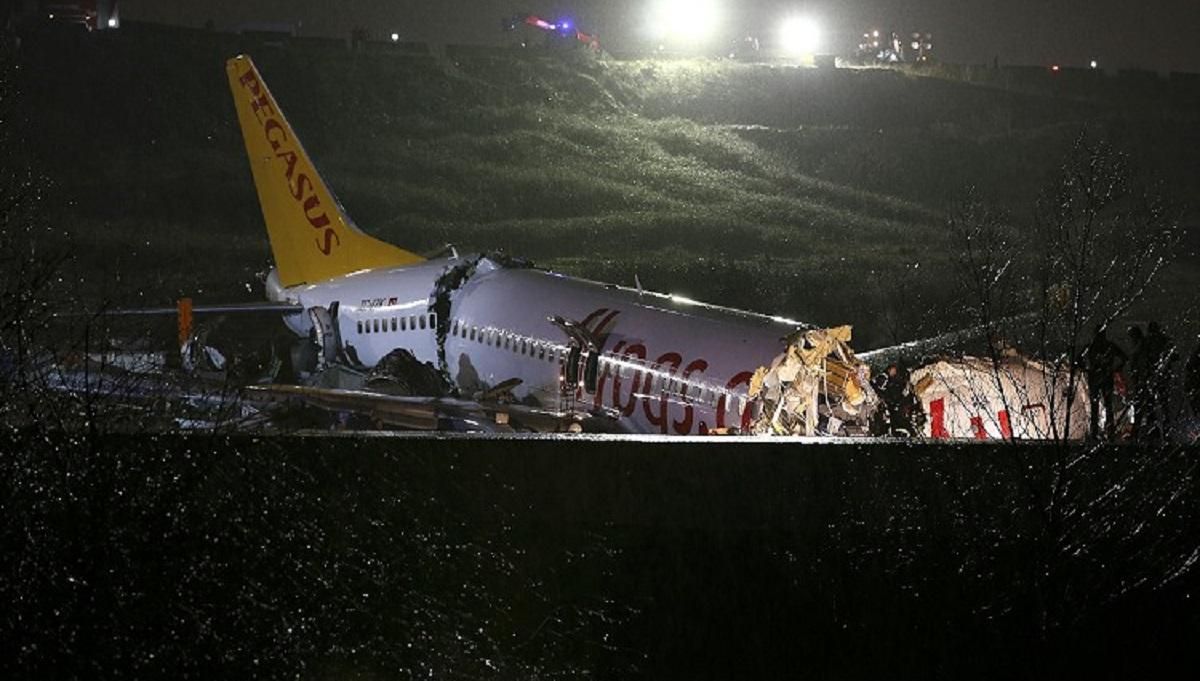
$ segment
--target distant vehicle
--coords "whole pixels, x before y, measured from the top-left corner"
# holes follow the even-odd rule
[[[37,4],[40,17],[49,22],[78,25],[89,31],[119,28],[120,22],[117,0],[79,0],[74,2],[52,1],[43,0]]]
[[[545,37],[547,45],[562,44],[568,46],[584,46],[594,51],[598,51],[600,47],[599,38],[594,34],[587,33],[579,29],[573,20],[566,18],[555,21],[548,21],[538,16],[530,14],[519,14],[502,20],[502,26],[504,30],[512,32],[525,27],[534,29],[541,32]],[[522,40],[521,47],[529,47],[529,41]]]
[[[912,32],[906,42],[898,31],[892,31],[883,35],[878,29],[863,33],[855,57],[862,64],[887,64],[904,63],[923,64],[932,61],[933,45],[933,37],[931,33],[923,32]]]

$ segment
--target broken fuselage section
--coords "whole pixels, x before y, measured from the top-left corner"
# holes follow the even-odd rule
[[[288,327],[317,344],[318,362],[338,362],[370,368],[398,347],[440,370],[462,398],[471,399],[509,381],[512,398],[522,405],[559,412],[612,417],[629,433],[704,434],[721,429],[748,432],[756,413],[747,393],[756,368],[770,364],[785,348],[785,339],[805,325],[790,320],[699,303],[685,298],[577,279],[495,256],[454,256],[403,267],[366,270],[311,285],[282,288],[275,277],[268,277],[268,294],[273,300],[299,304],[306,312],[285,317]]]

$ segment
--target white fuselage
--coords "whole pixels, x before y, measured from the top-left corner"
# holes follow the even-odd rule
[[[268,291],[271,297],[301,304],[306,308],[337,306],[336,322],[343,351],[369,367],[396,348],[408,349],[420,360],[444,368],[465,398],[514,377],[522,380],[513,392],[518,399],[550,409],[588,411],[601,408],[618,417],[629,430],[648,433],[695,434],[722,427],[744,427],[749,417],[746,395],[752,373],[784,350],[784,338],[801,325],[797,322],[698,303],[686,299],[587,281],[536,269],[502,267],[486,257],[439,259],[408,267],[362,271],[316,284]],[[580,361],[567,334],[549,319],[556,316],[580,324],[597,340],[600,350],[593,381],[568,381],[568,361]],[[453,290],[439,292],[438,280],[448,271],[475,262],[473,269]],[[295,333],[307,336],[313,326],[307,314],[285,318]],[[448,320],[438,320],[438,311],[448,310]],[[439,321],[443,322],[444,339],[439,343]]]

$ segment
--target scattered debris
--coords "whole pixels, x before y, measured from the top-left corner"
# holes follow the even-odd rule
[[[454,392],[453,388],[445,378],[444,374],[429,362],[420,362],[409,350],[398,348],[385,355],[367,374],[364,383],[366,389],[384,394],[395,395],[433,397],[443,397],[452,396]]]
[[[851,326],[843,326],[830,329],[799,330],[787,339],[787,350],[776,358],[769,367],[760,367],[752,377],[749,392],[757,417],[749,429],[755,434],[794,435],[868,435],[871,418],[878,405],[878,398],[871,386],[868,367],[855,356],[848,343],[851,339]]]

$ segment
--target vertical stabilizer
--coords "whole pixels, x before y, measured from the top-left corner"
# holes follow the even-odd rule
[[[250,59],[243,55],[227,60],[227,73],[281,284],[286,287],[319,281],[365,269],[405,265],[423,261],[420,256],[369,236],[357,229],[316,170]]]

